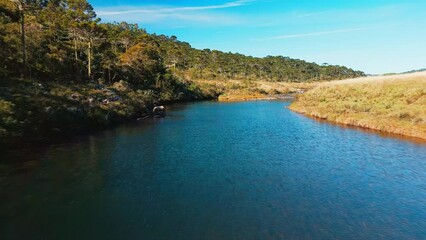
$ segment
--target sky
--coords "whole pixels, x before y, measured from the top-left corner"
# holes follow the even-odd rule
[[[89,0],[103,22],[122,22],[136,23],[150,33],[173,35],[199,49],[207,48],[259,57],[280,55],[312,62],[342,65],[371,74],[380,74],[426,68],[426,0],[209,0],[155,0]]]

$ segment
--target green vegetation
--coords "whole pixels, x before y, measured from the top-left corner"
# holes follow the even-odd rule
[[[296,101],[289,107],[294,111],[334,122],[393,133],[426,139],[426,74],[420,75],[414,75],[378,77],[323,84],[313,89],[298,97]]]
[[[212,80],[216,79],[223,80],[229,79],[238,80],[247,80],[281,82],[301,82],[316,81],[333,80],[350,78],[364,76],[363,72],[357,71],[341,66],[335,66],[326,64],[320,65],[286,57],[278,56],[268,56],[264,58],[259,58],[231,53],[226,53],[210,49],[199,50],[191,48],[189,44],[168,38],[164,36],[159,36],[155,39],[158,39],[163,50],[166,65],[177,75],[181,77],[193,80],[200,79],[207,79]]]
[[[102,81],[109,84],[121,80],[127,80],[140,87],[149,87],[156,78],[160,78],[167,71],[183,79],[240,79],[295,82],[338,79],[362,76],[365,74],[345,67],[325,64],[321,66],[316,64],[281,56],[258,58],[206,49],[202,50],[193,49],[188,43],[178,41],[175,36],[168,37],[163,35],[149,34],[136,24],[120,23],[100,23],[90,4],[85,0],[31,1],[15,0],[0,0],[0,25],[1,31],[0,38],[2,59],[0,73],[3,78],[19,77],[23,74],[27,77],[48,81],[68,82],[73,81],[84,82],[88,80]],[[25,30],[23,35],[21,29]]]
[[[202,50],[193,49],[188,43],[178,41],[175,36],[168,37],[163,35],[149,34],[136,24],[120,23],[100,23],[91,5],[85,0],[0,0],[0,116],[0,143],[14,139],[35,139],[86,131],[96,128],[101,128],[128,119],[139,118],[149,113],[151,107],[155,104],[201,99],[211,99],[228,90],[229,83],[221,87],[214,81],[222,81],[305,82],[363,76],[363,73],[342,66],[320,65],[286,57],[272,57],[258,58],[206,49]]]
[[[313,88],[319,84],[319,82],[304,82],[300,83],[288,82],[274,82],[258,80],[257,81],[251,80],[193,80],[205,93],[209,89],[214,89],[222,93],[218,98],[218,101],[241,101],[248,100],[287,97],[291,94],[301,93]]]
[[[215,97],[204,94],[197,89],[191,91],[189,85],[178,82],[171,82],[172,88],[163,87],[162,91],[134,89],[130,88],[124,81],[118,82],[108,87],[98,84],[91,83],[87,84],[78,84],[36,83],[32,81],[23,81],[13,82],[13,86],[1,88],[0,109],[0,140],[17,141],[23,138],[30,140],[44,140],[52,138],[88,132],[92,130],[101,129],[128,120],[146,117],[151,113],[155,104],[177,101],[187,101]]]

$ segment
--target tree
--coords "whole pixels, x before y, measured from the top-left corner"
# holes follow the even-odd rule
[[[23,76],[25,76],[25,73],[27,65],[26,43],[25,32],[25,21],[24,2],[21,0],[11,0],[16,6],[20,16],[21,36],[21,44],[22,58],[22,62],[24,67],[24,71],[22,73]]]
[[[79,65],[79,50],[80,52],[79,46],[86,45],[87,53],[87,75],[89,79],[92,78],[92,68],[93,46],[95,41],[98,40],[97,35],[98,25],[99,19],[96,19],[96,15],[94,11],[92,6],[85,0],[67,0],[67,15],[70,20],[70,35],[73,41],[75,65],[77,69]]]
[[[88,78],[91,79],[92,77],[92,65],[93,59],[94,53],[93,55],[93,50],[95,46],[98,42],[103,40],[103,38],[101,32],[103,29],[96,24],[96,22],[90,22],[83,25],[82,26],[80,30],[81,32],[81,39],[85,42],[87,43],[87,70]]]
[[[129,80],[135,83],[144,85],[145,86],[149,86],[153,84],[158,76],[165,72],[165,70],[161,56],[160,57],[158,46],[155,44],[148,44],[140,43],[130,48],[124,53],[120,57],[120,61],[125,71],[128,75]]]
[[[40,42],[40,52],[38,55],[39,60],[43,62],[39,64],[40,71],[44,75],[57,79],[67,80],[79,76],[79,72],[75,65],[75,61],[72,55],[73,53],[73,48],[70,42],[70,37],[69,30],[71,21],[68,15],[67,16],[66,2],[62,0],[58,0],[56,1],[49,1],[47,5],[43,6],[38,15],[37,18],[39,22],[43,27],[42,32],[43,38]]]

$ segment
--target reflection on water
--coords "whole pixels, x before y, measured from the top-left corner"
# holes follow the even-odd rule
[[[164,119],[149,119],[113,130],[86,137],[71,143],[52,146],[42,151],[20,151],[4,154],[0,163],[0,236],[4,239],[424,239],[426,235],[426,146],[420,143],[405,141],[323,123],[295,114],[283,107],[288,104],[280,101],[262,101],[238,103],[218,103],[208,102],[174,106],[168,109],[168,116]]]

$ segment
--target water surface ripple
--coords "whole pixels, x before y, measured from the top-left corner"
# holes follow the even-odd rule
[[[86,137],[71,143],[54,145],[42,151],[32,152],[18,152],[3,154],[0,164],[0,239],[426,239],[426,145],[315,121],[292,112],[285,108],[288,103],[280,101],[257,101],[259,102],[225,103],[207,102],[172,106],[165,119],[149,120]]]

